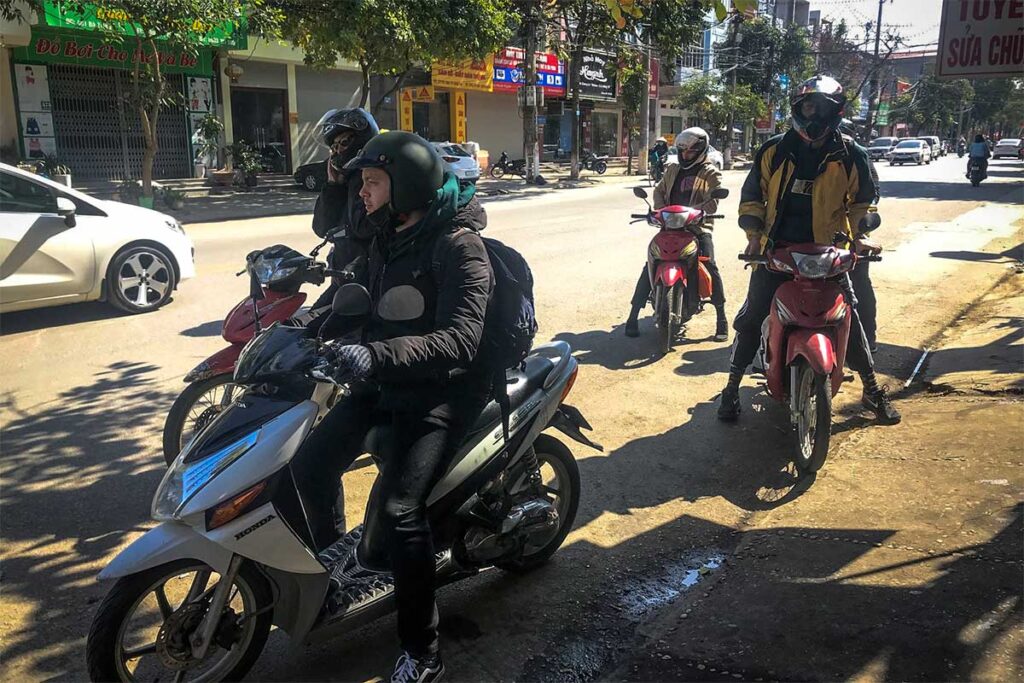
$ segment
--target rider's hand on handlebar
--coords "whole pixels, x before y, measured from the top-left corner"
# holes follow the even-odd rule
[[[744,254],[750,256],[756,256],[762,254],[761,240],[761,236],[755,236],[751,237],[748,237],[748,243],[744,251]]]
[[[374,369],[374,361],[370,350],[365,346],[357,344],[329,345],[321,360],[313,370],[331,378],[338,382],[360,380],[370,377]]]
[[[853,243],[853,249],[856,254],[861,255],[871,255],[878,254],[883,250],[881,245],[865,236],[862,236],[855,239]]]

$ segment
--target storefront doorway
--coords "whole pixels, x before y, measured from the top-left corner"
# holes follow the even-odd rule
[[[287,90],[281,89],[232,87],[231,94],[232,123],[234,140],[247,142],[261,154],[264,172],[273,173],[291,173],[289,129],[285,116],[287,109]]]
[[[413,131],[428,141],[444,142],[451,139],[450,98],[450,92],[435,91],[435,100],[428,102],[413,102]]]

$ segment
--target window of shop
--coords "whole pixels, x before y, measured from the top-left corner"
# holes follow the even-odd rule
[[[681,116],[662,116],[660,129],[661,135],[671,140],[683,130],[683,120]]]
[[[593,151],[597,154],[603,154],[616,156],[618,149],[618,114],[613,112],[594,112],[591,116],[591,120]]]

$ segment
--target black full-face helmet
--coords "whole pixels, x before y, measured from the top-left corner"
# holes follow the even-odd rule
[[[799,85],[791,96],[791,112],[793,127],[802,138],[808,142],[815,142],[823,139],[837,130],[841,123],[847,99],[841,85],[830,76],[817,75]],[[813,111],[805,113],[805,102],[814,103]]]
[[[373,116],[365,110],[360,108],[352,109],[332,109],[325,113],[315,127],[315,138],[321,144],[330,147],[338,135],[346,131],[351,131],[353,136],[349,143],[339,155],[338,166],[342,165],[351,159],[370,139],[379,134],[379,128]]]
[[[368,168],[380,168],[388,174],[391,184],[390,209],[395,215],[426,207],[437,198],[437,191],[442,187],[444,180],[443,162],[434,147],[421,137],[413,133],[401,131],[391,131],[372,138],[363,148],[360,153],[345,165],[346,171]]]

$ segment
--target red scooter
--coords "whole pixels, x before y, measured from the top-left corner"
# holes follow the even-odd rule
[[[662,354],[670,353],[674,341],[692,316],[701,311],[712,294],[712,280],[703,262],[710,260],[708,256],[698,256],[698,231],[707,219],[722,218],[722,215],[707,214],[699,207],[671,205],[655,210],[649,208],[647,214],[632,214],[633,223],[644,221],[660,229],[652,239],[648,251],[648,272],[651,282],[651,301],[659,334],[659,343]],[[726,187],[712,191],[711,198],[715,200],[727,198],[729,191]],[[646,201],[648,195],[643,188],[637,187],[633,189],[634,195]],[[696,282],[688,282],[694,263],[696,258]],[[688,290],[696,286],[696,296]]]
[[[333,272],[315,258],[330,239],[330,235],[307,256],[284,245],[277,245],[250,253],[246,258],[246,268],[238,273],[250,275],[250,294],[229,312],[222,325],[222,336],[229,345],[206,359],[190,371],[183,379],[189,384],[172,405],[165,422],[163,433],[163,453],[169,465],[186,445],[232,402],[236,388],[233,379],[234,368],[241,351],[260,329],[276,322],[291,319],[306,325],[313,316],[310,312],[295,316],[308,297],[300,288],[307,283],[320,286]]]
[[[839,279],[852,270],[859,259],[878,261],[882,258],[874,254],[862,256],[838,246],[808,243],[775,246],[762,255],[741,254],[740,259],[752,264],[760,264],[772,271],[792,276],[792,280],[779,286],[764,326],[758,365],[763,368],[769,396],[781,402],[789,401],[791,421],[796,430],[798,450],[795,465],[801,475],[815,472],[822,467],[827,456],[830,438],[832,400],[842,385],[852,317]],[[871,231],[881,223],[877,214],[870,214],[864,227]]]

